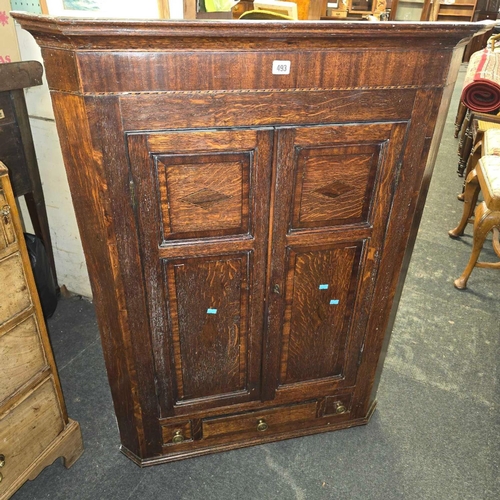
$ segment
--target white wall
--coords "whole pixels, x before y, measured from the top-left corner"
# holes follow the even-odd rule
[[[65,285],[69,291],[91,298],[91,290],[86,266],[64,167],[49,92],[44,77],[44,85],[30,88],[26,90],[26,99],[37,159],[45,198],[59,285]],[[17,33],[22,60],[38,60],[42,62],[40,51],[38,46],[31,35],[17,26]],[[27,231],[32,231],[30,224],[30,219],[23,199],[21,199],[21,207]]]
[[[44,77],[44,85],[26,89],[26,99],[35,147],[46,204],[59,285],[65,285],[69,291],[91,298],[91,290],[80,238],[70,194],[60,146],[56,129],[49,91]],[[40,50],[33,37],[18,25],[16,27],[22,60],[37,60],[43,63]],[[171,19],[183,19],[183,0],[170,0]],[[24,199],[20,199],[20,204],[27,231],[33,231]]]

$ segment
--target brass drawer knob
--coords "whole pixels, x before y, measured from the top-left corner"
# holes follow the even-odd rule
[[[10,211],[11,210],[9,205],[4,205],[1,209],[1,211],[0,212],[4,220],[4,224],[8,224],[9,223],[9,219]]]
[[[346,408],[342,403],[337,403],[336,408],[336,414],[341,414],[345,413],[347,409]]]
[[[0,468],[4,467],[6,462],[5,456],[2,454],[0,454]]]
[[[176,431],[175,431],[172,441],[175,445],[176,444],[184,442],[185,439],[183,435],[182,436],[182,431],[178,430]]]
[[[257,430],[261,432],[265,431],[268,429],[268,425],[264,419],[259,419],[257,426]]]

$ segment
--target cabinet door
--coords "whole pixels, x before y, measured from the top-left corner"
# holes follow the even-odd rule
[[[391,203],[394,184],[397,180],[407,123],[377,123],[280,129],[278,134],[272,233],[272,254],[269,277],[269,316],[264,374],[264,398],[288,401],[303,397],[304,393],[312,397],[330,394],[337,389],[353,387],[362,348],[383,240]]]
[[[185,131],[132,135],[128,136],[135,201],[140,234],[145,283],[156,369],[157,388],[162,416],[178,415],[206,408],[258,399],[260,395],[261,352],[268,231],[270,185],[273,137],[271,129],[253,130]]]

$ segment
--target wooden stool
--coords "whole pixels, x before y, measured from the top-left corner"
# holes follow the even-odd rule
[[[462,235],[476,204],[480,189],[483,194],[484,200],[475,208],[474,217],[473,244],[471,255],[468,264],[460,277],[453,282],[457,289],[466,289],[467,281],[474,267],[500,269],[500,262],[492,263],[477,261],[488,232],[493,231],[493,247],[496,254],[500,257],[499,231],[500,227],[500,156],[494,155],[488,155],[482,157],[478,162],[475,169],[470,172],[467,178],[464,196],[464,210],[461,221],[457,227],[449,232],[449,237],[456,238]]]

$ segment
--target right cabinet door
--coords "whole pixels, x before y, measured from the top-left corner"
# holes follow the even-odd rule
[[[273,202],[271,256],[268,287],[268,318],[263,398],[284,402],[323,396],[354,386],[371,307],[375,282],[394,190],[400,170],[403,146],[407,129],[407,122],[321,126],[277,129],[277,160],[274,171],[275,188]]]

